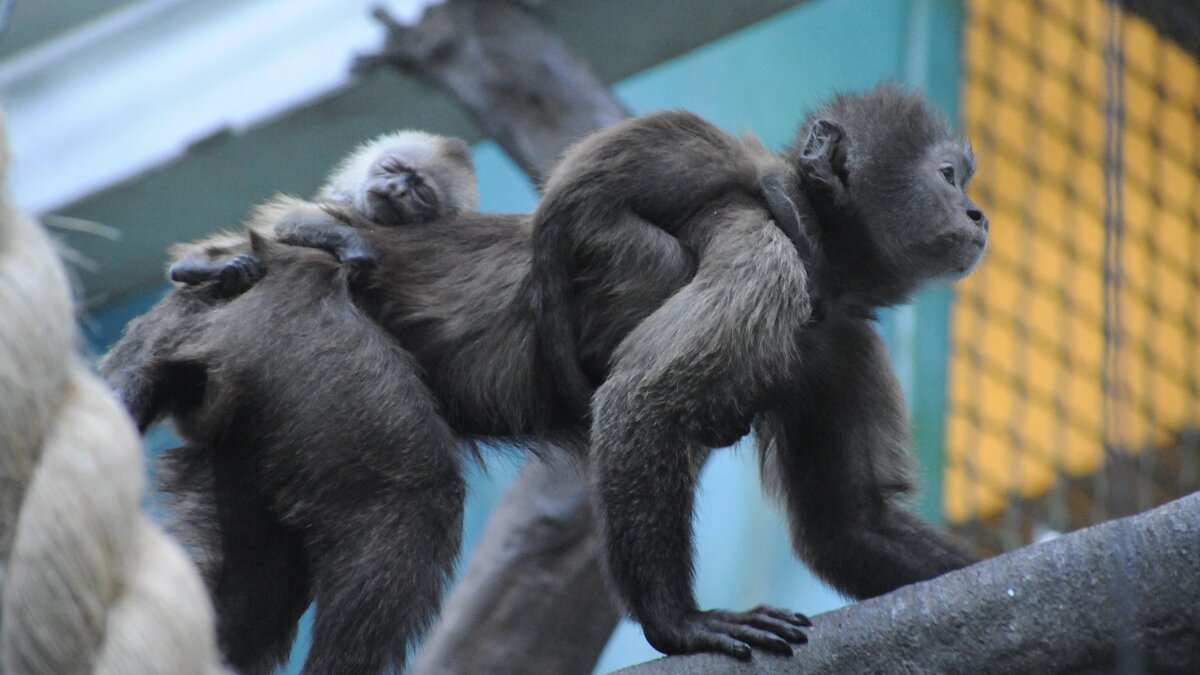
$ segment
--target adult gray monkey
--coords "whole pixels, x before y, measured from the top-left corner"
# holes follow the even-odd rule
[[[804,618],[764,606],[747,612],[700,611],[692,592],[691,512],[697,473],[710,448],[731,444],[756,424],[766,482],[785,504],[796,550],[820,577],[854,598],[870,597],[965,566],[972,559],[901,505],[912,489],[907,414],[883,344],[870,323],[876,309],[905,301],[923,282],[964,277],[978,262],[986,246],[988,220],[964,192],[975,166],[971,150],[920,97],[886,86],[861,96],[840,96],[810,116],[797,141],[781,158],[797,173],[780,196],[769,181],[754,182],[756,167],[773,166],[692,114],[672,112],[637,118],[599,132],[570,150],[550,178],[535,217],[534,276],[543,348],[553,370],[569,373],[581,368],[601,384],[592,399],[592,469],[612,579],[653,645],[668,654],[712,649],[748,659],[751,644],[784,654],[803,639]],[[699,267],[689,282],[612,346],[612,328],[628,258],[640,254],[637,232],[668,231],[695,254]],[[767,198],[794,203],[804,246],[787,239],[753,189],[760,184]],[[819,288],[822,316],[814,317],[812,288]],[[563,364],[561,355],[574,352],[579,358]]]
[[[661,116],[638,118],[599,133],[570,151],[552,178],[533,222],[535,247],[531,260],[529,218],[465,213],[426,229],[407,228],[368,233],[376,256],[355,299],[417,357],[458,433],[515,436],[580,429],[578,406],[561,386],[563,347],[541,329],[558,308],[574,306],[585,323],[621,326],[615,331],[576,330],[574,349],[602,382],[591,401],[591,461],[610,568],[618,590],[656,648],[669,653],[713,650],[748,659],[751,645],[782,653],[803,640],[804,617],[766,607],[743,612],[700,611],[692,592],[691,516],[696,476],[709,448],[730,444],[757,424],[768,482],[786,506],[796,549],[819,575],[850,596],[869,597],[967,565],[972,561],[934,529],[901,507],[911,488],[905,407],[885,352],[869,321],[876,308],[902,302],[927,280],[963,277],[978,262],[986,245],[988,220],[963,191],[975,167],[970,150],[920,98],[886,86],[864,95],[839,97],[810,116],[783,162],[795,178],[769,171],[747,189],[739,161],[713,190],[691,191],[699,179],[712,178],[713,148],[727,142],[718,132],[705,138],[660,131]],[[818,278],[824,316],[814,322],[811,283]],[[808,246],[784,234],[791,218]],[[544,302],[566,288],[572,297],[553,306]],[[628,153],[630,133],[643,133],[641,144]],[[665,169],[642,156],[673,158]]]

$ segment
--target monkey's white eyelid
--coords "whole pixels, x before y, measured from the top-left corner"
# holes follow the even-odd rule
[[[945,164],[939,167],[939,171],[946,181],[951,185],[955,185],[955,172],[953,166]]]

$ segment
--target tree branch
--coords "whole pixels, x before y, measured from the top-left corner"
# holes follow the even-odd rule
[[[1113,521],[1006,554],[945,576],[816,617],[810,644],[800,647],[790,659],[755,653],[753,661],[745,663],[711,654],[669,657],[621,670],[628,675],[678,675],[715,672],[732,673],[955,672],[988,673],[1056,672],[1121,672],[1200,673],[1200,493],[1137,516]]]
[[[588,499],[586,480],[573,468],[529,460],[491,518],[466,573],[443,608],[441,620],[424,645],[411,672],[420,673],[590,673],[616,625],[618,615],[606,587],[599,560],[599,543]]]
[[[522,8],[504,1],[455,0],[429,8],[417,25],[403,26],[380,7],[374,14],[389,30],[382,52],[358,59],[357,69],[387,64],[416,75],[450,95],[471,114],[478,125],[502,146],[529,175],[541,181],[568,144],[629,114],[580,58],[572,54],[558,37],[548,32]]]

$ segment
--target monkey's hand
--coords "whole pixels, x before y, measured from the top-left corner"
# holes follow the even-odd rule
[[[256,257],[250,254],[240,254],[224,260],[209,260],[198,254],[189,253],[170,267],[169,272],[170,278],[174,281],[188,285],[194,285],[215,280],[215,287],[222,297],[233,297],[246,291],[266,274],[266,265]]]
[[[788,656],[792,655],[792,644],[805,644],[808,639],[802,628],[811,627],[811,622],[805,615],[765,606],[760,606],[745,612],[733,612],[720,610],[694,611],[675,621],[668,623],[643,623],[643,629],[649,643],[664,654],[682,654],[700,652],[719,652],[744,660],[750,660],[753,646],[768,652]]]

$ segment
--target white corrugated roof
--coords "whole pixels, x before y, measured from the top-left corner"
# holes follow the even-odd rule
[[[349,64],[354,55],[379,47],[383,29],[369,17],[376,0],[149,0],[121,8],[0,63],[0,102],[5,108],[13,161],[9,184],[19,205],[35,213],[50,211],[181,155],[189,146],[222,130],[245,128],[342,86],[349,77]],[[433,0],[393,0],[385,4],[397,19],[413,23]]]

